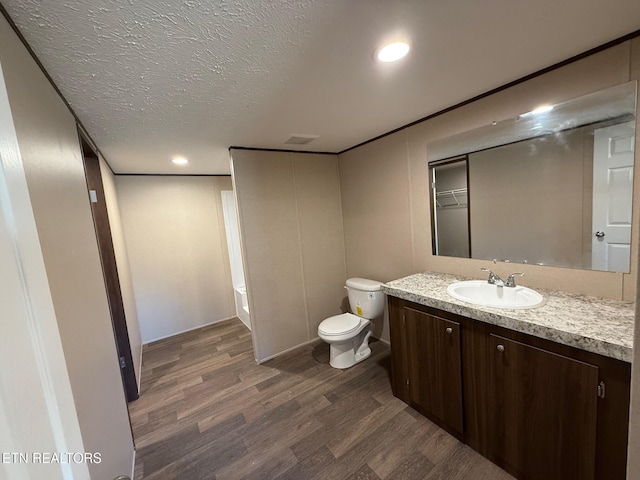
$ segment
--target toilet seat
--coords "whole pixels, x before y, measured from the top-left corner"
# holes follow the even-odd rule
[[[356,330],[360,327],[361,318],[351,313],[346,313],[334,316],[333,316],[326,319],[321,322],[318,328],[319,333],[329,336],[344,335]]]

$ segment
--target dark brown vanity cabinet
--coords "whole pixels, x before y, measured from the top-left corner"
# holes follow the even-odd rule
[[[394,340],[404,347],[395,351],[393,365],[399,374],[393,376],[397,381],[394,394],[424,413],[441,422],[460,435],[463,431],[462,378],[460,332],[460,324],[455,322],[424,313],[411,308],[403,307],[401,320],[393,325]]]
[[[489,334],[488,399],[489,450],[493,455],[495,461],[513,472],[522,472],[524,478],[555,480],[577,479],[593,480],[595,472],[595,463],[597,408],[598,367],[496,335]]]
[[[630,364],[396,298],[389,297],[393,393],[520,480],[621,480],[625,479],[630,381]]]

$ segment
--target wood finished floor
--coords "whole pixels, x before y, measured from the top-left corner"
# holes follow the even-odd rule
[[[311,480],[315,479],[402,480],[513,480],[509,475],[392,396],[389,379],[389,348],[380,342],[372,343],[373,354],[369,359],[347,370],[332,369],[328,364],[329,348],[324,342],[310,345],[258,366],[254,361],[250,333],[239,320],[231,320],[151,344],[144,348],[140,399],[129,405],[136,450],[135,480],[191,480],[210,479]]]

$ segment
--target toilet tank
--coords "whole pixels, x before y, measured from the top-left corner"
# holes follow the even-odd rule
[[[348,291],[348,295],[351,311],[361,317],[368,319],[373,319],[381,315],[384,311],[385,295],[381,290],[382,282],[360,278],[351,278],[346,281],[346,288]]]

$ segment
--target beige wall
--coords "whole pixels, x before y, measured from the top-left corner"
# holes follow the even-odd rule
[[[220,191],[231,189],[231,178],[227,176],[139,176],[117,175],[115,179],[124,233],[128,250],[142,340],[146,343],[235,316],[235,310]]]
[[[404,130],[338,156],[339,162],[343,215],[345,227],[345,250],[347,261],[347,277],[360,277],[386,282],[416,272],[414,246],[416,245],[411,217],[412,209],[412,196],[409,190],[409,183],[412,175],[411,166],[407,161],[407,136]],[[385,319],[374,326],[374,336],[389,342],[388,318],[385,312]],[[425,167],[422,178],[425,187],[424,200],[428,201],[428,172]],[[424,239],[425,248],[431,249],[430,237]]]
[[[0,338],[0,383],[3,394],[0,403],[0,443],[4,452],[52,452],[63,440],[69,452],[83,452],[84,447],[77,413],[43,257],[3,75],[0,70],[0,266],[0,304],[2,308],[2,334]],[[0,465],[0,478],[7,479],[62,480],[65,475],[64,470],[70,467],[74,479],[89,478],[88,466],[81,464],[66,465],[6,463]],[[49,408],[53,399],[56,406],[55,411]]]
[[[0,21],[0,61],[2,65],[43,255],[85,449],[89,452],[102,452],[102,463],[88,465],[93,479],[108,479],[132,472],[133,446],[104,283],[84,173],[83,163],[74,119],[3,17]]]
[[[346,277],[340,189],[336,156],[238,150],[232,150],[234,180],[243,246],[244,263],[256,359],[262,361],[317,338],[317,326],[324,318],[341,313],[345,295],[344,286]]]
[[[431,230],[428,192],[427,143],[516,115],[537,105],[579,96],[630,80],[630,41],[617,46],[411,127],[346,153],[339,156],[345,226],[350,218],[360,217],[357,232],[345,228],[346,251],[349,276],[373,272],[385,281],[410,273],[429,270],[481,278],[480,268],[487,265],[486,261],[433,256],[431,252]],[[636,264],[638,237],[638,209],[634,209],[632,273],[625,274],[522,265],[517,268],[527,273],[521,283],[535,287],[589,294],[608,298],[633,299],[635,295]],[[367,207],[373,203],[384,206],[384,214],[374,219]],[[495,268],[500,275],[511,273],[512,266],[498,264]],[[367,181],[363,182],[360,174],[365,168]],[[637,169],[636,184],[640,177]]]
[[[100,167],[112,238],[115,253],[118,275],[124,308],[129,339],[136,378],[139,387],[141,378],[142,341],[135,299],[128,255],[125,241],[115,183],[115,177],[112,171],[104,159],[99,157]]]
[[[345,231],[345,245],[347,260],[347,276],[367,276],[387,281],[420,271],[444,272],[476,278],[484,278],[480,268],[488,266],[487,261],[433,256],[431,249],[431,224],[429,202],[427,151],[428,143],[529,111],[537,105],[576,97],[637,78],[638,66],[632,66],[637,77],[630,77],[631,53],[630,41],[617,46],[431,119],[420,123],[340,155],[339,161]],[[527,273],[520,283],[528,286],[594,295],[606,298],[634,300],[635,296],[639,217],[640,209],[634,208],[633,244],[630,274],[613,273],[519,264],[516,269]],[[500,275],[512,274],[513,266],[499,263],[494,269]],[[636,169],[635,181],[636,192],[640,192],[640,169]],[[640,49],[635,47],[633,59],[637,63]],[[381,338],[388,339],[386,322]]]
[[[414,272],[413,243],[411,216],[411,196],[407,187],[411,174],[410,166],[406,161],[406,134],[402,131],[339,156],[339,162],[345,232],[345,239],[348,277],[360,277],[383,281],[388,281]],[[425,175],[424,180],[426,186],[429,176]]]

